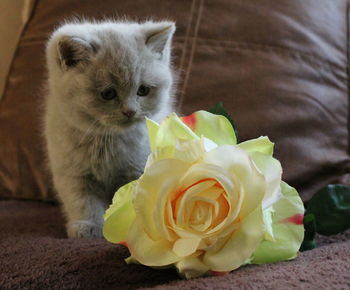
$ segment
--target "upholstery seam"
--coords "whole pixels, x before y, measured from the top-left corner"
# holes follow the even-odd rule
[[[187,48],[189,39],[190,39],[190,33],[193,16],[194,6],[195,8],[195,1],[197,0],[192,0],[190,15],[188,23],[186,30],[186,33],[184,39],[183,50],[182,55],[180,60],[179,69],[181,73],[183,71],[184,65]]]
[[[201,20],[202,12],[203,12],[204,0],[199,0],[199,4],[198,13],[195,24],[195,28],[193,37],[188,37],[193,39],[192,40],[192,45],[189,57],[189,59],[186,71],[184,75],[184,78],[182,86],[180,93],[180,98],[178,102],[177,109],[180,110],[182,106],[183,102],[185,98],[185,93],[187,86],[193,61],[196,46],[196,42]]]

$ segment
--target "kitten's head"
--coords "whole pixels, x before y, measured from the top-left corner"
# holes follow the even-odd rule
[[[71,124],[83,130],[103,127],[118,131],[143,121],[145,116],[155,118],[171,107],[170,94],[172,83],[172,74],[170,64],[170,51],[171,39],[176,27],[173,22],[147,22],[142,24],[122,22],[104,22],[102,23],[80,23],[66,24],[53,33],[47,47],[47,59],[49,74],[50,100]]]

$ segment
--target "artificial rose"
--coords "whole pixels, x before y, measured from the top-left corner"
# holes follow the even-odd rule
[[[128,245],[132,258],[128,261],[136,261],[147,266],[164,266],[175,265],[182,276],[189,278],[231,271],[246,263],[264,263],[295,258],[303,238],[302,218],[304,210],[301,200],[295,190],[281,181],[282,169],[280,163],[272,157],[273,145],[266,136],[238,144],[232,127],[227,118],[200,111],[181,119],[173,113],[159,125],[151,120],[147,120],[151,148],[152,152],[149,157],[143,175],[138,179],[119,189],[105,215],[104,234],[107,240]]]

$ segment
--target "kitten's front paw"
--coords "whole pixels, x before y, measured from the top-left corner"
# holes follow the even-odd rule
[[[67,234],[69,238],[98,238],[102,237],[102,227],[90,221],[80,220],[76,221],[70,222],[67,225]]]

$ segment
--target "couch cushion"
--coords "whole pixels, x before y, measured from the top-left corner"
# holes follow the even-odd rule
[[[121,1],[109,0],[96,2],[92,0],[80,1],[38,0],[33,16],[22,36],[11,70],[5,94],[0,104],[0,138],[2,142],[0,149],[0,194],[4,197],[31,198],[48,200],[54,198],[49,184],[49,175],[45,166],[43,144],[40,134],[41,105],[44,95],[42,88],[45,78],[44,53],[45,42],[53,27],[66,18],[75,15],[97,18],[126,15],[143,19],[150,16],[175,19],[178,27],[174,41],[175,66],[182,73],[177,96],[180,110],[187,113],[200,109],[207,109],[221,100],[235,119],[242,140],[267,134],[276,144],[276,155],[281,161],[284,168],[284,179],[301,191],[304,199],[308,199],[313,192],[328,183],[341,182],[350,185],[350,161],[348,153],[348,21],[348,0],[308,0],[301,1],[279,0],[261,0],[239,1],[226,0],[204,1],[200,0],[184,1]]]
[[[40,202],[24,201],[0,201],[0,289],[137,289],[147,287],[156,287],[156,289],[349,289],[350,285],[349,275],[350,271],[350,231],[332,238],[323,238],[319,241],[320,247],[314,250],[301,253],[299,257],[294,260],[267,265],[243,267],[224,276],[194,279],[189,281],[180,280],[174,268],[159,270],[153,269],[139,265],[127,265],[123,260],[130,255],[125,247],[109,243],[103,239],[66,239],[63,219],[57,206]]]

